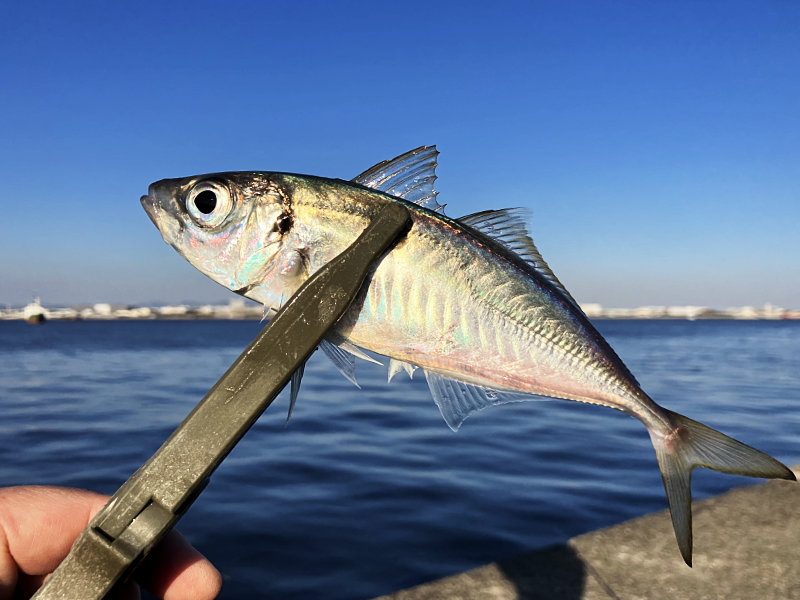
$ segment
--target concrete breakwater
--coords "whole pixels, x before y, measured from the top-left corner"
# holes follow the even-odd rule
[[[800,486],[797,482],[771,481],[766,483],[734,489],[719,496],[694,503],[694,568],[687,568],[680,558],[666,511],[643,516],[611,527],[578,536],[561,545],[556,545],[384,596],[375,600],[545,600],[698,599],[752,600],[756,598],[793,600],[800,598]],[[792,469],[800,475],[800,465]]]

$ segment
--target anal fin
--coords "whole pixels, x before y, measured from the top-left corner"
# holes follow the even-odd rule
[[[464,420],[476,412],[488,407],[501,404],[539,399],[538,396],[527,394],[494,390],[471,384],[451,379],[425,369],[424,372],[433,398],[448,426],[455,432],[459,429]]]
[[[410,379],[413,379],[413,373],[418,367],[409,363],[391,358],[390,359],[388,370],[387,381],[391,382],[392,378],[401,370],[404,370],[408,375]]]

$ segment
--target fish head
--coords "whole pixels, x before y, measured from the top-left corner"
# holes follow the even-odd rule
[[[298,288],[307,277],[302,251],[305,243],[295,231],[291,197],[278,175],[267,173],[237,173],[233,172],[161,180],[149,186],[148,194],[140,199],[143,207],[160,232],[165,242],[173,247],[196,268],[218,283],[240,294],[251,298],[275,310]]]

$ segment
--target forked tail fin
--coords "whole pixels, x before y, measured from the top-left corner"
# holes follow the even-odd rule
[[[675,428],[670,434],[665,436],[658,432],[650,432],[651,437],[659,465],[667,497],[672,521],[679,548],[685,562],[690,566],[692,562],[691,472],[693,468],[700,466],[727,473],[757,477],[796,480],[794,473],[783,464],[764,453],[704,425],[674,412],[667,411]]]

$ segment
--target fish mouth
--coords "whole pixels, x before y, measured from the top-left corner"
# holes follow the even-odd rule
[[[164,192],[157,187],[159,182],[149,186],[148,194],[141,196],[140,201],[142,206],[150,219],[159,231],[166,243],[172,245],[178,240],[182,225],[172,209],[173,205],[177,206],[170,196],[165,196]]]
[[[155,202],[153,198],[148,195],[143,195],[140,199],[142,206],[150,219],[157,228],[159,226],[158,215],[158,209]]]

